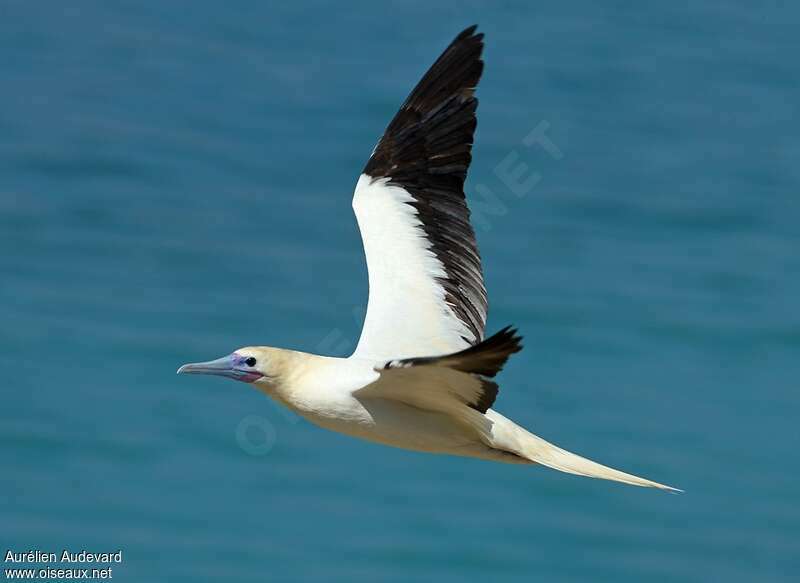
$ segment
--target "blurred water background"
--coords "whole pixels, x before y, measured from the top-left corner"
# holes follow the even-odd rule
[[[800,567],[800,430],[800,226],[800,77],[798,70],[800,8],[790,3],[507,3],[239,2],[5,2],[0,6],[0,457],[0,543],[5,550],[124,550],[115,581],[247,581],[795,581]],[[414,83],[456,33],[476,21],[487,35],[486,63],[469,194],[480,219],[478,233],[491,301],[489,329],[516,323],[527,339],[504,373],[497,408],[548,439],[603,462],[688,490],[679,496],[526,468],[392,450],[324,432],[279,409],[248,386],[218,379],[174,376],[178,364],[223,356],[241,345],[266,344],[345,355],[354,347],[367,294],[366,272],[350,199],[355,180],[383,128]],[[530,182],[515,191],[502,178],[504,168],[523,162]],[[539,126],[557,149],[522,143]]]

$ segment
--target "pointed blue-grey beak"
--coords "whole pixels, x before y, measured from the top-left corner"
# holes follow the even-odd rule
[[[252,382],[264,376],[253,370],[245,364],[246,358],[235,353],[228,356],[207,362],[193,363],[189,363],[182,366],[177,370],[177,374],[198,374],[222,376],[245,382]]]

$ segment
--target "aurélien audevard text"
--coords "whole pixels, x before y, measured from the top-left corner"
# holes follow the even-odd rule
[[[5,554],[5,563],[86,563],[90,564],[107,563],[122,563],[123,559],[123,554],[121,550],[113,552],[91,552],[84,550],[77,551],[63,550],[59,553],[53,552],[48,552],[36,549],[19,552],[7,550]]]

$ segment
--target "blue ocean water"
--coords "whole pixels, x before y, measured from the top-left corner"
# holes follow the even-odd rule
[[[800,139],[799,8],[790,3],[496,3],[267,3],[7,2],[0,7],[0,382],[0,544],[2,551],[123,550],[115,581],[699,581],[792,581],[800,569],[800,394]],[[490,294],[490,331],[513,322],[526,336],[526,349],[511,360],[501,378],[500,410],[548,439],[599,461],[686,489],[685,495],[671,495],[549,471],[386,449],[314,428],[242,384],[173,374],[180,363],[219,357],[242,345],[265,344],[343,355],[354,347],[367,295],[366,272],[350,199],[355,180],[383,128],[416,80],[455,34],[477,21],[488,41],[473,165],[468,182]],[[548,141],[526,140],[536,128]]]

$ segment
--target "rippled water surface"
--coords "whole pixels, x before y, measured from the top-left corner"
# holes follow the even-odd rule
[[[759,6],[708,1],[673,9],[669,3],[598,8],[594,3],[447,4],[299,3],[281,9],[268,3],[8,2],[0,10],[0,386],[0,541],[4,550],[124,550],[115,581],[703,581],[792,581],[800,568],[798,421],[800,414],[800,155],[799,10],[790,3]],[[180,363],[220,356],[243,344],[268,344],[342,355],[353,349],[367,292],[365,268],[350,199],[356,176],[399,102],[452,36],[471,22],[479,22],[488,39],[474,160],[469,182],[491,301],[490,330],[514,322],[526,336],[526,349],[504,371],[497,408],[555,442],[601,461],[687,489],[681,497],[527,468],[386,449],[322,431],[281,410],[245,385],[173,374]],[[510,189],[501,169],[526,163],[527,187]],[[558,151],[522,142],[535,127],[545,130]]]

